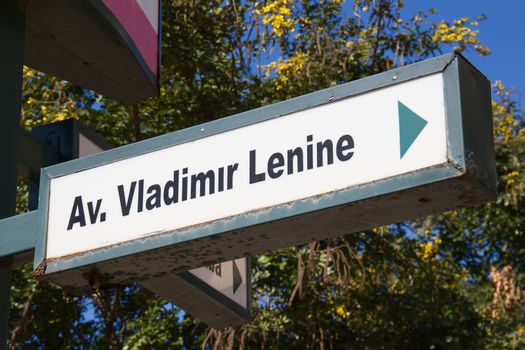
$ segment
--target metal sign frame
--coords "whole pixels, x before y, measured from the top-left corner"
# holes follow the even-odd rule
[[[69,288],[73,291],[89,288],[85,273],[98,273],[108,284],[144,279],[156,275],[185,271],[207,264],[304,243],[310,240],[327,238],[386,224],[419,217],[458,207],[481,203],[494,198],[496,193],[496,178],[491,111],[490,82],[460,54],[452,53],[268,106],[112,150],[93,156],[46,168],[41,173],[41,183],[37,239],[35,253],[34,275]],[[74,173],[225,132],[374,90],[430,75],[436,73],[443,74],[447,139],[448,161],[443,164],[318,196],[211,222],[69,256],[46,260],[45,253],[50,179]],[[219,249],[218,253],[208,255],[204,252],[211,239]],[[153,262],[147,266],[139,266],[133,262],[144,258]],[[183,254],[187,259],[167,262],[170,256]],[[331,230],[323,230],[318,222],[322,222]]]

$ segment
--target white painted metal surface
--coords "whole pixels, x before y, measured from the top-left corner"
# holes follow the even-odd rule
[[[80,132],[78,136],[79,148],[79,157],[83,157],[99,153],[105,150],[98,145],[87,137],[81,133]]]
[[[139,5],[150,23],[155,32],[158,33],[159,27],[159,7],[160,5],[158,1],[146,0],[137,0],[138,5]]]
[[[447,148],[442,74],[438,73],[317,107],[293,113],[194,141],[53,179],[50,188],[46,258],[51,259],[88,251],[196,225],[335,191],[418,170],[447,162]],[[400,102],[427,122],[404,155],[400,157],[400,137],[398,109]],[[326,140],[331,140],[332,162],[325,147],[318,152],[318,143],[327,146]],[[197,181],[203,179],[205,174],[210,175],[206,181]],[[289,149],[296,155],[290,158]],[[323,154],[318,164],[318,153]],[[302,162],[297,154],[302,152]],[[209,186],[213,174],[213,186]]]
[[[189,272],[222,294],[242,307],[248,310],[248,294],[248,287],[247,264],[248,258],[241,258],[230,261],[216,264],[196,269],[190,270]]]

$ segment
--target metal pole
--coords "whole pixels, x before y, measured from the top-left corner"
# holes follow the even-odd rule
[[[22,90],[22,81],[24,54],[25,20],[24,12],[17,7],[21,2],[10,0],[1,0],[0,5],[0,104],[1,108],[0,117],[0,160],[2,164],[2,171],[0,177],[0,219],[15,215],[16,207],[17,181],[17,163],[18,133],[21,110]],[[0,262],[0,350],[7,349],[9,310],[9,297],[11,286],[11,279],[12,259],[7,259]]]

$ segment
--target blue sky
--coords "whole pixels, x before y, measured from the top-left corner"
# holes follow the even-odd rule
[[[479,40],[491,49],[492,54],[487,57],[480,57],[473,51],[464,53],[466,57],[493,82],[500,79],[507,88],[513,88],[525,93],[525,42],[524,38],[525,32],[525,0],[405,0],[405,16],[412,16],[417,10],[433,8],[438,11],[434,18],[439,19],[452,20],[467,17],[472,20],[483,13],[488,19],[480,23],[479,30]]]

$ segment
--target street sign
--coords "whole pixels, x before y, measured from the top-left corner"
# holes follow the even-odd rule
[[[159,0],[30,0],[26,7],[26,29],[25,64],[44,72],[62,78],[80,86],[92,89],[106,96],[126,102],[137,102],[158,93],[158,83],[160,64],[161,4]]]
[[[250,277],[248,257],[221,263],[177,274],[169,274],[146,281],[142,285],[170,300],[175,304],[208,324],[217,328],[242,325],[250,321],[249,305]],[[77,121],[71,119],[33,128],[30,135],[20,130],[19,161],[19,169],[22,165],[26,178],[31,180],[29,192],[29,210],[39,209],[36,202],[32,200],[34,196],[33,192],[38,191],[38,183],[33,174],[40,170],[42,163],[51,164],[99,153],[114,147],[107,141]],[[28,213],[15,216],[0,222],[0,264],[5,257],[12,258],[13,266],[33,261],[36,225],[36,210]],[[7,277],[0,265],[0,280]],[[42,154],[47,156],[41,158]]]
[[[34,275],[75,291],[87,288],[94,274],[102,284],[112,285],[184,271],[239,257],[335,236],[489,200],[495,196],[495,172],[489,82],[459,54],[450,54],[266,107],[78,160],[47,168],[42,171],[39,213],[41,231],[37,238]]]
[[[250,269],[249,258],[239,258],[231,261],[213,264],[200,268],[177,274],[169,274],[141,282],[142,286],[169,300],[207,324],[215,328],[235,327],[249,322],[251,318],[249,313],[251,300]]]

